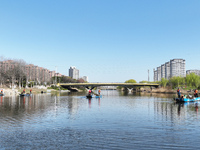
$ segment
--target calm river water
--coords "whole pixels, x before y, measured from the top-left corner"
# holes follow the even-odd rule
[[[92,98],[90,101],[84,97],[85,93],[68,93],[46,94],[40,94],[29,97],[0,97],[0,149],[68,149],[72,150],[87,149],[111,149],[115,150],[134,149],[148,149],[152,150],[159,149],[200,149],[200,114],[195,103],[177,104],[173,103],[173,95],[162,95],[123,93],[117,91],[107,90],[101,92],[103,96],[101,99]]]

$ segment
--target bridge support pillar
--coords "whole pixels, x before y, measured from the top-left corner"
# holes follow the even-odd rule
[[[95,87],[95,86],[90,87],[86,86],[85,88],[92,91]]]
[[[133,89],[134,88],[127,88],[129,94],[130,93],[131,93]]]

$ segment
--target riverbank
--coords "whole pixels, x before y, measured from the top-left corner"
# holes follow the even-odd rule
[[[156,93],[161,93],[165,94],[163,93],[170,94],[176,94],[177,93],[177,89],[163,88],[156,88],[152,89],[148,88],[141,88],[140,91],[141,92]],[[181,94],[193,94],[194,93],[193,90],[191,90],[179,89],[181,90]]]
[[[13,88],[15,89],[7,88],[0,88],[0,90],[3,90],[3,92],[6,96],[17,95],[23,92],[24,88]],[[44,92],[46,92],[57,91],[52,89],[50,90],[49,90],[45,87],[46,88],[41,88],[35,87],[37,88],[25,88],[25,93],[30,93],[30,91],[31,89],[33,94],[38,94]]]
[[[152,88],[154,89],[148,88],[140,88],[140,89],[136,91],[138,92],[147,93],[156,93],[160,94],[158,93],[165,94],[175,94],[177,93],[177,89],[163,88]],[[49,92],[47,93],[54,92],[58,91],[59,90],[52,89],[48,89],[45,87],[35,87],[33,88],[25,88],[25,93],[30,93],[30,90],[32,90],[32,93],[35,94],[44,93]],[[2,89],[4,94],[7,96],[12,95],[17,95],[23,92],[24,88],[17,88],[13,89],[9,88],[0,88],[0,90]],[[194,93],[193,90],[187,90],[181,89],[181,94],[192,94]],[[78,91],[78,92],[82,92],[80,91],[82,90]]]

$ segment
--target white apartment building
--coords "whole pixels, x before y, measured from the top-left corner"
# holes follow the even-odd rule
[[[161,81],[161,66],[160,66],[158,67],[157,68],[157,81]]]
[[[165,78],[165,64],[162,64],[161,67],[161,79],[164,78]]]
[[[161,81],[162,78],[170,79],[171,77],[178,76],[184,77],[186,76],[185,65],[185,60],[183,59],[173,59],[169,61],[162,65],[158,67],[157,66],[157,70],[154,69],[154,81]]]
[[[186,73],[187,75],[191,73],[195,73],[196,75],[200,76],[200,70],[187,70]]]
[[[88,77],[87,76],[83,76],[82,79],[87,82],[88,82]]]
[[[170,62],[166,62],[165,65],[165,77],[166,79],[170,79]]]
[[[154,69],[154,81],[157,81],[157,70]]]
[[[70,66],[69,73],[69,77],[70,77],[77,80],[78,78],[79,80],[79,71],[80,70],[76,69],[76,67],[72,66],[71,68]]]
[[[170,61],[170,77],[178,76],[185,77],[186,76],[185,65],[185,60],[183,59],[173,59],[171,60]]]

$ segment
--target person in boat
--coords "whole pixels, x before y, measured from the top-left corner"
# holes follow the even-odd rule
[[[89,89],[88,95],[91,95],[92,91],[90,90]]]
[[[98,94],[100,95],[101,91],[99,88]]]
[[[3,89],[1,89],[1,95],[3,93]]]
[[[30,95],[32,93],[32,89],[30,89]]]
[[[178,87],[177,92],[178,98],[180,98],[181,92],[179,88]]]
[[[198,90],[196,88],[194,92],[194,97],[198,97]]]

